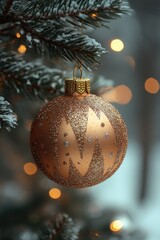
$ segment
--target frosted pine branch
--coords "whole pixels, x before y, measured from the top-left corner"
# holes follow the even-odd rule
[[[99,43],[85,35],[80,35],[80,29],[76,30],[75,27],[81,27],[83,21],[83,25],[96,26],[104,25],[108,20],[119,17],[123,14],[127,14],[131,11],[127,3],[121,0],[72,0],[68,1],[64,0],[48,0],[46,5],[46,0],[21,0],[5,1],[3,0],[1,5],[0,18],[0,39],[6,37],[6,42],[13,40],[15,40],[15,33],[21,29],[24,29],[24,36],[31,42],[35,49],[41,51],[44,45],[47,50],[51,58],[59,56],[57,57],[70,61],[83,62],[85,67],[99,63],[99,57],[106,52]]]
[[[132,12],[127,2],[120,0],[77,0],[71,1],[61,0],[57,1],[49,0],[47,2],[47,6],[45,0],[36,0],[34,1],[31,0],[27,1],[22,1],[24,7],[21,7],[20,12],[22,12],[25,17],[32,19],[59,19],[66,18],[67,21],[75,25],[75,24],[81,26],[81,21],[85,25],[94,26],[98,27],[102,25],[112,19],[117,18],[124,14],[129,14]]]
[[[9,102],[5,101],[5,100],[1,95],[0,98],[0,131],[2,128],[6,128],[9,132],[11,129],[11,128],[15,128],[17,124],[17,120],[15,116],[15,115],[12,110]]]
[[[41,232],[39,238],[39,240],[77,240],[78,238],[79,230],[79,226],[76,225],[70,217],[66,214],[60,214],[56,216],[55,217],[55,218],[50,220],[41,228]]]
[[[46,66],[37,63],[28,63],[20,56],[14,53],[9,53],[4,50],[0,50],[0,71],[2,76],[3,82],[3,86],[9,90],[13,91],[17,94],[20,94],[27,97],[43,100],[53,98],[53,96],[59,95],[63,87],[63,83],[65,72],[61,70],[55,69],[51,69]]]
[[[51,58],[58,57],[72,62],[77,61],[75,62],[82,63],[87,69],[87,65],[92,65],[98,62],[98,58],[101,54],[106,53],[106,50],[98,43],[93,39],[89,38],[87,35],[83,35],[76,31],[68,27],[65,27],[61,24],[50,21],[44,22],[46,23],[40,22],[28,22],[30,23],[23,22],[22,25],[25,32],[27,36],[27,40],[34,46],[36,50],[42,52],[44,47],[48,52]]]

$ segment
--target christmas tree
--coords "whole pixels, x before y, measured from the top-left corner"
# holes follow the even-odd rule
[[[95,203],[91,200],[87,194],[77,192],[79,191],[64,188],[65,198],[59,201],[56,206],[52,206],[47,194],[52,185],[51,181],[47,180],[39,174],[34,175],[29,179],[24,177],[22,171],[24,164],[24,171],[29,175],[34,174],[37,170],[35,165],[27,162],[31,157],[27,141],[31,123],[36,112],[43,103],[63,93],[65,77],[72,74],[72,69],[76,66],[83,65],[84,71],[93,70],[101,63],[101,55],[108,53],[105,48],[93,38],[87,35],[92,35],[92,30],[104,27],[109,28],[111,20],[117,19],[125,14],[131,15],[132,11],[127,2],[119,0],[58,0],[31,0],[27,1],[11,0],[1,0],[0,5],[0,82],[1,84],[0,109],[1,149],[2,147],[1,156],[2,160],[1,165],[3,169],[2,176],[3,187],[9,181],[9,194],[13,200],[12,204],[7,196],[8,192],[3,193],[1,213],[1,224],[0,238],[4,240],[15,239],[34,240],[39,239],[44,240],[70,240],[83,239],[87,240],[108,238],[109,239],[131,239],[144,239],[143,233],[131,228],[127,231],[118,231],[119,234],[115,234],[114,223],[114,216],[124,215],[129,223],[130,219],[128,212],[122,213],[115,210],[108,210],[107,215],[108,229],[104,229],[103,213],[101,218],[91,216],[89,213],[91,206],[96,208]],[[57,188],[53,188],[50,192],[50,197],[57,198],[61,195],[61,191]],[[93,76],[93,84],[95,92],[99,84],[99,79]],[[8,133],[6,130],[10,131],[12,128],[16,128]],[[5,159],[11,162],[6,164]],[[68,214],[72,216],[75,220],[72,219]],[[105,79],[105,84],[109,83]]]

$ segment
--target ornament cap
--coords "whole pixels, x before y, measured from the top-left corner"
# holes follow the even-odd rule
[[[90,79],[84,78],[67,78],[65,81],[65,94],[68,95],[74,95],[76,93],[80,94],[84,94],[85,93],[90,94],[90,88],[91,90],[90,83]]]

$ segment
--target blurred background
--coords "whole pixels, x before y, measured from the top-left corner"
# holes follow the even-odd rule
[[[136,11],[132,16],[127,16],[111,22],[111,29],[101,28],[89,34],[99,41],[110,52],[102,58],[101,65],[93,73],[98,79],[96,94],[109,101],[119,110],[128,128],[129,142],[127,153],[123,163],[116,173],[109,179],[99,185],[89,188],[77,190],[62,187],[52,182],[37,169],[30,152],[29,137],[31,123],[42,104],[20,99],[16,97],[12,98],[19,120],[19,127],[9,133],[2,131],[0,137],[0,211],[1,239],[9,239],[36,240],[37,236],[34,230],[39,223],[53,214],[64,212],[78,220],[83,229],[79,239],[89,240],[100,239],[121,239],[125,240],[132,239],[160,240],[160,192],[159,183],[160,161],[160,113],[159,109],[160,97],[160,33],[159,29],[160,19],[160,2],[156,0],[130,0],[131,7]],[[27,55],[26,47],[21,53]]]

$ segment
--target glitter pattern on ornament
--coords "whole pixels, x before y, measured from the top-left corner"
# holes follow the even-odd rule
[[[32,153],[36,163],[39,167],[49,178],[62,185],[72,187],[81,188],[95,185],[103,181],[108,178],[118,169],[122,162],[127,148],[127,132],[125,124],[118,111],[110,104],[95,95],[89,94],[80,95],[76,94],[71,96],[64,95],[56,98],[47,104],[40,112],[32,124],[30,141]]]

